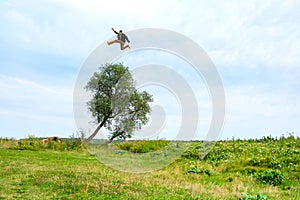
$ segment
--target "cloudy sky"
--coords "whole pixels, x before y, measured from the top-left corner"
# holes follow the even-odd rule
[[[47,0],[38,1],[34,0],[1,0],[0,5],[0,119],[0,136],[20,138],[33,134],[40,137],[56,135],[67,137],[76,131],[73,113],[73,93],[76,79],[85,60],[94,49],[114,35],[111,31],[111,27],[128,31],[143,28],[157,28],[166,29],[178,32],[192,39],[202,47],[214,63],[222,79],[226,97],[226,117],[221,138],[259,138],[265,135],[279,136],[288,132],[295,132],[298,136],[300,131],[300,20],[300,2],[296,0],[279,1],[275,0],[255,1],[183,1],[177,0],[155,1],[137,1]],[[137,53],[136,63],[141,62],[141,57]]]

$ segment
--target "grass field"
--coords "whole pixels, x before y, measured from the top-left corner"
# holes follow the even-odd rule
[[[104,165],[97,160],[95,155],[83,149],[69,148],[71,144],[59,148],[53,144],[46,148],[42,146],[33,138],[20,142],[1,138],[0,145],[0,199],[236,199],[287,199],[300,199],[300,138],[291,137],[276,139],[268,137],[258,140],[240,140],[220,141],[215,144],[212,150],[204,157],[200,159],[198,150],[202,142],[193,142],[188,150],[174,162],[160,170],[148,173],[127,173],[115,170]],[[127,150],[146,152],[142,150],[137,150],[137,142],[133,141],[126,145]],[[151,149],[151,141],[142,146],[139,140],[139,148]],[[132,145],[136,148],[127,147]],[[120,156],[127,154],[116,154]]]

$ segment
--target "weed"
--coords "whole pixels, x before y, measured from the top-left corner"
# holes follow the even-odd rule
[[[199,169],[195,166],[193,167],[191,168],[193,169],[188,170],[187,173],[192,173],[201,174],[205,174],[209,176],[213,175],[212,174],[212,171],[208,169],[204,168],[204,169],[197,170]]]
[[[246,193],[242,193],[243,197],[239,199],[242,200],[266,200],[268,199],[267,196],[264,195],[259,193],[260,194],[255,195],[251,195]]]

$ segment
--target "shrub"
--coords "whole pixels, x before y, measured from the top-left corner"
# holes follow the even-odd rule
[[[280,185],[284,182],[284,176],[281,172],[272,170],[264,170],[266,171],[261,171],[255,174],[256,179],[261,182],[265,184],[270,184],[275,186]]]
[[[189,158],[191,158],[198,159],[202,157],[201,150],[203,149],[201,149],[203,144],[205,143],[201,142],[193,142],[189,148],[182,154],[182,157]]]
[[[23,140],[19,140],[13,143],[12,144],[9,148],[9,149],[20,150],[37,150],[41,149],[41,145],[39,141],[40,140],[34,139],[25,139]]]
[[[71,141],[67,141],[63,143],[63,148],[64,146],[63,150],[84,150],[85,148],[84,144],[82,139],[78,138],[74,139],[69,140]]]
[[[156,151],[166,146],[170,143],[169,141],[161,140],[153,140],[149,141],[126,141],[119,143],[116,144],[116,146],[123,150],[129,151],[135,153],[144,153]]]
[[[61,142],[51,141],[46,144],[43,144],[39,139],[35,138],[27,138],[29,139],[13,140],[11,141],[7,148],[17,150],[32,150],[34,151],[44,149],[49,149],[57,151],[74,150],[84,150],[85,148],[83,143],[81,139],[79,138],[66,140],[65,142],[59,143]]]
[[[10,141],[8,140],[10,139],[6,138],[0,137],[0,144]]]
[[[46,144],[45,145],[46,150],[47,149],[58,150],[62,150],[62,143],[59,143],[55,141],[51,141]]]

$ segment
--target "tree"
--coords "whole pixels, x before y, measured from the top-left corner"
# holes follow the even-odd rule
[[[102,127],[108,128],[110,135],[109,140],[110,144],[114,139],[123,139],[130,138],[132,135],[134,130],[140,129],[142,125],[146,124],[148,120],[147,116],[151,111],[149,103],[153,101],[152,96],[145,91],[139,92],[135,87],[134,81],[127,67],[120,64],[109,64],[103,65],[99,68],[100,72],[95,72],[86,85],[85,89],[90,92],[92,96],[91,100],[87,102],[88,109],[91,113],[97,126],[94,132],[84,141],[89,142],[94,138]]]

